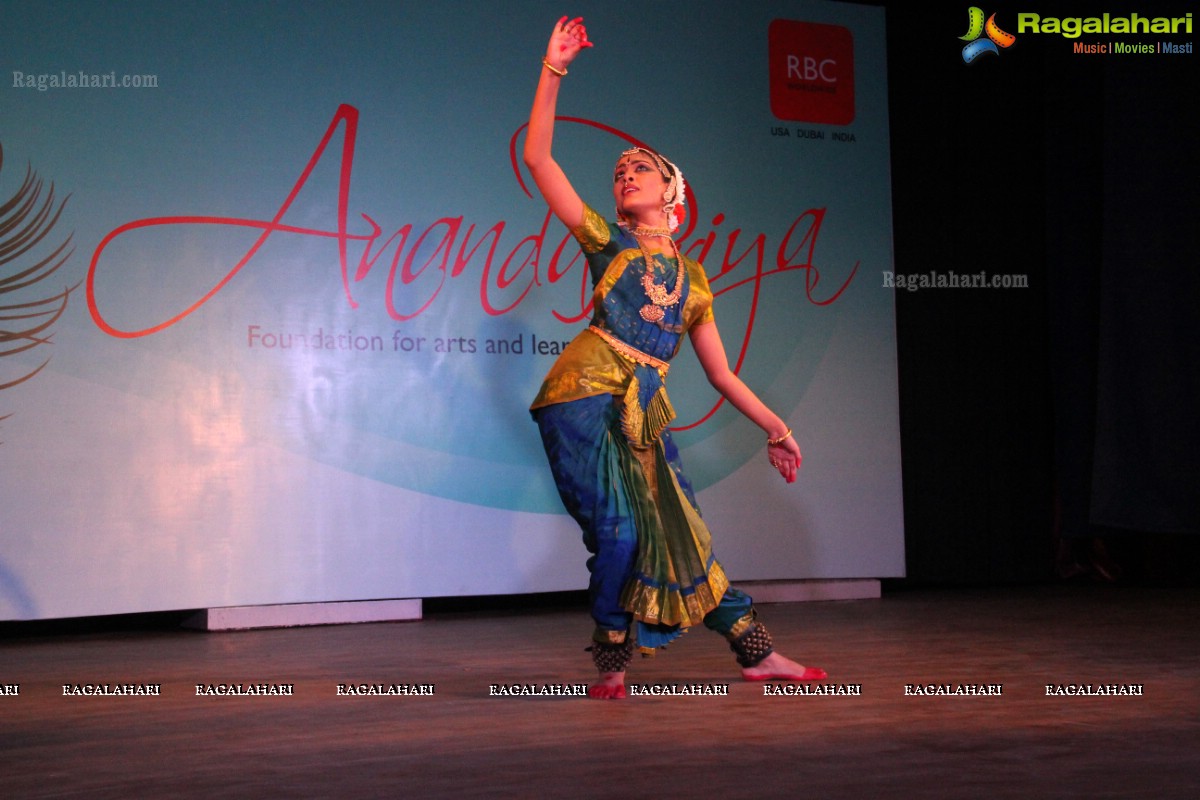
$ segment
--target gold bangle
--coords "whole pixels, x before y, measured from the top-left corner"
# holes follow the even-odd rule
[[[559,69],[550,64],[545,57],[542,60],[543,66],[554,74],[560,77],[565,77],[568,73],[568,69]]]
[[[792,430],[789,427],[785,434],[775,439],[768,437],[767,442],[768,446],[776,446],[781,444],[794,434]]]

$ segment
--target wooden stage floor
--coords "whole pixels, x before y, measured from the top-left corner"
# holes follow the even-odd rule
[[[1057,586],[1032,588],[887,593],[879,600],[762,606],[761,613],[782,651],[828,670],[831,695],[765,695],[763,685],[741,682],[724,640],[700,628],[651,660],[634,660],[629,681],[656,691],[699,691],[601,702],[569,696],[491,695],[493,683],[526,692],[587,681],[589,621],[583,608],[437,614],[419,622],[225,633],[150,630],[6,637],[0,649],[0,794],[7,798],[449,797],[580,798],[711,797],[766,798],[983,797],[1200,798],[1200,592],[1194,589]],[[197,696],[197,685],[293,685],[292,695]],[[64,695],[64,686],[106,685],[161,685],[159,696]],[[339,684],[408,687],[433,684],[433,695],[338,695]],[[999,684],[1000,695],[942,693]],[[1066,694],[1088,684],[1096,691],[1140,692],[1097,695]]]

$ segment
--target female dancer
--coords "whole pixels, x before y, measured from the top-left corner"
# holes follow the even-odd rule
[[[543,63],[524,146],[524,160],[550,209],[575,235],[586,257],[594,286],[594,318],[557,359],[532,406],[561,497],[568,511],[580,523],[589,557],[591,612],[596,625],[591,651],[600,678],[588,691],[595,698],[625,697],[624,676],[635,643],[647,656],[698,622],[728,638],[746,680],[821,680],[825,671],[802,666],[774,651],[771,638],[756,616],[750,597],[732,587],[712,554],[711,541],[666,425],[675,417],[663,385],[669,363],[687,332],[710,384],[766,433],[768,459],[788,483],[794,481],[802,456],[789,428],[730,369],[712,312],[712,297],[702,265],[681,254],[671,235],[683,213],[685,191],[682,172],[662,155],[641,147],[622,152],[612,178],[617,224],[610,224],[581,200],[551,153],[558,90],[576,56],[591,45],[581,18],[562,18],[554,27]]]

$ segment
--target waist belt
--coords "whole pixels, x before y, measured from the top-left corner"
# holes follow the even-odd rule
[[[659,370],[664,377],[670,366],[669,362],[662,360],[643,352],[621,340],[608,331],[595,325],[589,325],[588,330],[599,336],[619,354],[639,364],[653,367]]]
[[[669,363],[645,353],[622,341],[609,332],[592,324],[588,330],[599,336],[618,354],[634,362],[636,366],[623,399],[622,428],[627,439],[635,448],[645,448],[652,445],[675,416],[663,382],[669,368]]]

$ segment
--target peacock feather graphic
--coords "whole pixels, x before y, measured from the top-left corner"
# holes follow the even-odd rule
[[[71,292],[79,286],[80,281],[54,294],[51,278],[70,258],[74,250],[71,232],[56,247],[51,233],[59,222],[69,196],[57,201],[53,181],[47,187],[31,166],[27,166],[24,180],[13,196],[0,204],[0,392],[31,380],[50,362],[49,355],[31,370],[27,366],[9,369],[5,358],[53,344],[51,327],[65,314]],[[0,145],[0,175],[4,164],[3,149]],[[13,415],[0,413],[0,422]]]

